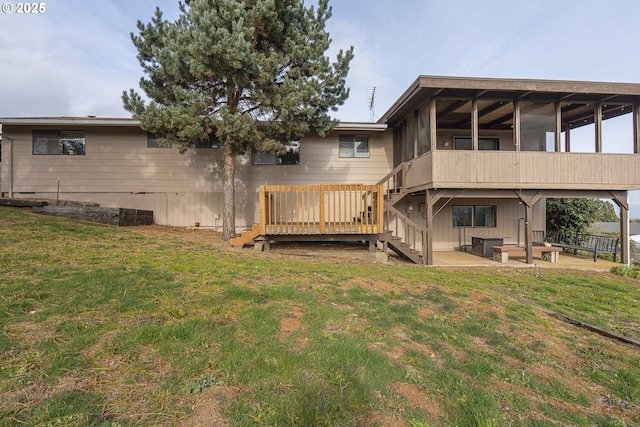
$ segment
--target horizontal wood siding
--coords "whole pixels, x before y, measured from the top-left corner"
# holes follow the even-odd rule
[[[17,197],[37,197],[55,199],[60,178],[60,199],[99,203],[108,206],[154,210],[156,223],[170,225],[191,226],[198,222],[203,226],[221,226],[222,204],[223,154],[221,149],[194,148],[181,155],[176,148],[147,148],[147,133],[135,127],[84,127],[4,126],[4,134],[12,139],[13,153],[12,189]],[[239,156],[236,161],[236,225],[241,229],[259,221],[258,191],[260,186],[266,184],[279,184],[356,183],[374,184],[391,169],[392,160],[391,135],[383,132],[370,132],[370,158],[339,158],[338,131],[325,138],[309,137],[301,140],[300,165],[252,166],[250,154]],[[86,155],[32,155],[32,133],[33,129],[85,130]],[[3,167],[2,192],[9,192],[9,167]],[[3,166],[8,165],[9,155],[3,157]],[[3,144],[4,154],[9,144]],[[364,132],[340,132],[351,134]]]
[[[408,170],[407,181],[410,187],[424,185],[433,188],[474,188],[497,189],[503,188],[540,189],[613,190],[634,190],[640,188],[640,155],[632,154],[524,152],[500,151],[463,151],[443,150],[430,153],[415,160]]]
[[[14,139],[14,176],[13,191],[18,192],[56,192],[58,176],[65,191],[76,192],[191,192],[222,190],[222,176],[223,154],[219,149],[190,149],[183,156],[174,148],[147,148],[146,133],[133,128],[91,128],[86,130],[86,156],[32,155],[32,128],[20,127],[6,127],[5,132]],[[249,155],[241,156],[237,159],[237,186],[256,192],[260,185],[269,184],[273,185],[358,182],[368,184],[375,183],[391,169],[391,137],[383,133],[372,133],[370,141],[370,158],[342,158],[338,156],[339,145],[337,133],[326,138],[307,138],[301,141],[301,161],[299,165],[283,165],[253,166]]]
[[[470,245],[472,236],[481,237],[503,237],[505,244],[518,244],[518,219],[524,217],[524,207],[515,199],[465,198],[459,198],[451,200],[444,199],[436,203],[433,210],[436,214],[433,222],[433,250],[438,251],[459,250],[459,241],[465,242],[462,238],[466,232],[466,243]],[[461,228],[453,227],[453,206],[496,206],[496,227],[473,227]],[[537,230],[544,230],[546,219],[546,204],[544,198],[534,205],[533,210],[532,229]],[[417,209],[406,215],[413,221],[419,223],[425,223],[424,213]],[[409,199],[416,207],[425,202],[423,197],[414,197]],[[524,225],[520,221],[520,243],[524,243]],[[403,227],[399,227],[400,235],[405,239],[414,237],[406,236]],[[390,227],[395,231],[395,224]]]
[[[248,188],[258,189],[260,185],[301,185],[354,183],[375,184],[392,169],[392,145],[390,133],[370,133],[370,158],[339,158],[338,132],[324,138],[317,137],[302,139],[300,147],[300,165],[251,165],[250,157],[242,158],[238,165],[238,175]],[[340,132],[346,134],[355,132]]]

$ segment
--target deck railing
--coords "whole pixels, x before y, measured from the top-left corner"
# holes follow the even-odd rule
[[[320,184],[322,185],[290,186],[274,186],[268,185],[260,187],[260,227],[262,235],[302,235],[377,234],[383,232],[384,193],[382,185],[344,184]]]

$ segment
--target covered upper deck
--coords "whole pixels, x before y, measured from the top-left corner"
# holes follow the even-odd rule
[[[469,128],[471,123],[468,115],[471,111],[471,105],[474,100],[478,102],[478,125],[480,129],[511,129],[514,124],[512,101],[553,104],[559,102],[563,115],[562,126],[578,127],[595,122],[593,112],[595,104],[603,104],[603,120],[632,112],[632,107],[640,103],[640,84],[628,83],[546,80],[451,77],[423,76],[419,77],[389,109],[378,122],[395,126],[430,99],[438,99],[436,114],[438,120],[437,127],[450,129]]]
[[[404,182],[405,188],[467,188],[508,189],[512,188],[582,190],[586,189],[609,190],[640,190],[640,143],[640,84],[514,79],[497,79],[420,76],[380,120],[394,129],[394,165],[409,163]]]

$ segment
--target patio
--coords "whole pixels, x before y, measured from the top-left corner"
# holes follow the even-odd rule
[[[559,262],[555,263],[546,262],[538,258],[534,258],[534,264],[526,264],[526,255],[518,253],[511,253],[507,263],[499,263],[489,258],[485,258],[465,252],[455,251],[449,251],[447,252],[434,252],[434,267],[481,267],[510,268],[514,267],[521,268],[526,267],[557,268],[561,269],[566,268],[593,270],[608,270],[612,267],[621,265],[622,264],[600,259],[594,262],[593,257],[587,256],[576,256],[566,253],[559,253]]]
[[[558,263],[547,262],[534,257],[534,264],[527,264],[525,253],[517,253],[511,254],[507,263],[498,263],[490,258],[482,257],[469,253],[457,251],[434,251],[433,267],[455,267],[459,268],[476,267],[501,269],[506,268],[527,268],[574,269],[608,271],[612,267],[622,264],[600,259],[595,263],[592,256],[576,256],[566,253],[560,253]],[[346,242],[279,242],[271,245],[271,254],[277,256],[282,255],[337,258],[367,260],[372,262],[391,263],[401,265],[414,266],[416,265],[399,257],[392,253],[387,256],[381,251],[369,252],[368,245],[360,243]]]

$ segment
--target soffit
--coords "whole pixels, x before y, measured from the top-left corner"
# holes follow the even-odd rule
[[[594,105],[601,103],[603,110],[603,118],[607,119],[631,112],[634,104],[640,103],[640,84],[511,79],[489,79],[421,76],[390,109],[379,122],[387,122],[392,127],[419,108],[427,108],[427,101],[431,98],[436,99],[437,128],[470,129],[472,104],[475,99],[478,104],[478,120],[480,129],[511,129],[513,124],[513,101],[520,101],[522,106],[533,103],[548,104],[559,102],[562,113],[562,124],[574,127],[593,123]]]

